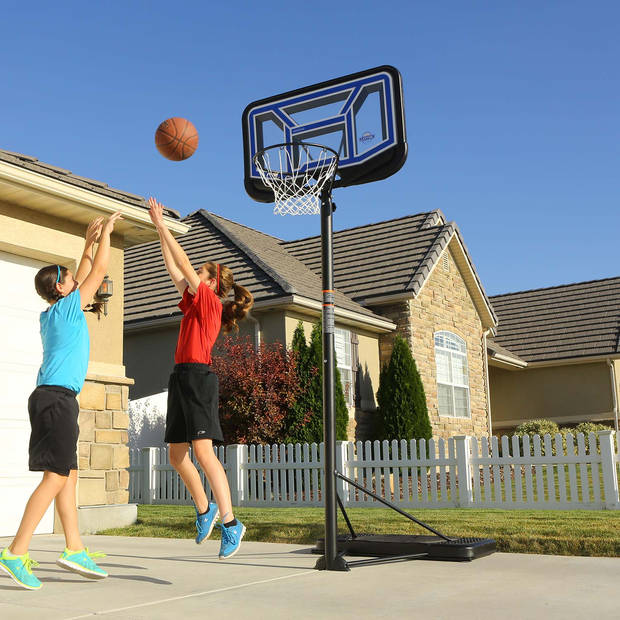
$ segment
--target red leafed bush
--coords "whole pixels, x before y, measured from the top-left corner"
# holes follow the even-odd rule
[[[220,386],[219,407],[221,425],[226,443],[273,443],[283,440],[285,432],[284,426],[286,414],[295,402],[299,391],[296,368],[296,358],[294,353],[285,349],[280,343],[264,344],[256,352],[250,338],[227,338],[218,343],[218,353],[214,352],[212,366],[218,377]]]

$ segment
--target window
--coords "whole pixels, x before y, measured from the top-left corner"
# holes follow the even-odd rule
[[[338,328],[334,329],[334,341],[336,361],[340,374],[345,401],[348,407],[353,407],[353,380],[352,363],[351,340],[351,335],[350,331]]]
[[[439,416],[458,417],[470,417],[467,350],[465,341],[457,335],[447,331],[435,332],[435,353],[437,373],[438,397]]]

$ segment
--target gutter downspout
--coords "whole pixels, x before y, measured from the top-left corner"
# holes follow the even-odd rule
[[[618,406],[618,399],[616,385],[615,367],[613,362],[611,359],[607,359],[607,363],[610,368],[610,373],[612,389],[613,410],[614,416],[615,427],[615,431],[618,432],[619,428],[618,413],[619,415]]]
[[[483,354],[484,362],[485,382],[486,386],[487,408],[488,425],[489,439],[492,435],[492,431],[491,408],[489,378],[488,362],[487,341],[487,336],[492,330],[487,328],[483,333]]]
[[[258,351],[260,346],[260,323],[256,317],[255,317],[250,313],[246,315],[245,320],[248,320],[254,324],[254,343],[255,351]]]

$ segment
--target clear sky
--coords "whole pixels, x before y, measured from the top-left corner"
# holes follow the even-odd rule
[[[409,158],[399,173],[381,182],[334,191],[336,230],[438,209],[459,226],[488,295],[619,276],[620,184],[620,2],[591,0],[385,1],[239,2],[163,2],[159,1],[57,2],[3,0],[0,45],[0,148],[27,154],[134,194],[152,195],[184,214],[203,208],[274,236],[289,240],[320,233],[318,216],[282,217],[272,215],[272,206],[254,202],[244,191],[241,112],[253,100],[383,64],[395,65],[403,75]],[[170,162],[157,154],[153,134],[160,121],[172,116],[188,117],[198,128],[201,143],[195,155],[184,162]]]

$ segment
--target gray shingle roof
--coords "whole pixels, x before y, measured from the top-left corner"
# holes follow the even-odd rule
[[[74,174],[70,171],[41,161],[31,156],[0,149],[0,161],[8,163],[33,172],[59,180],[64,182],[126,203],[132,206],[142,207],[146,209],[146,203],[144,197],[109,187],[106,183]],[[165,215],[177,219],[181,218],[179,212],[173,209],[165,208]]]
[[[490,300],[500,319],[495,341],[528,362],[538,362],[574,358],[620,354],[620,276],[601,280],[578,283],[492,296]]]
[[[257,302],[296,295],[321,302],[321,277],[289,254],[282,246],[281,240],[202,210],[188,216],[182,221],[192,226],[189,232],[177,238],[195,266],[210,260],[225,264],[232,269],[236,282],[249,289]],[[165,269],[158,242],[152,242],[127,249],[125,253],[125,322],[129,325],[145,321],[179,315],[178,294]],[[336,290],[335,306],[370,317],[383,319]]]
[[[337,287],[354,300],[364,305],[371,306],[374,298],[407,293],[417,294],[441,254],[453,236],[457,235],[477,284],[493,316],[493,311],[458,228],[454,222],[446,223],[442,211],[437,210],[429,212],[334,232],[334,280]],[[320,269],[321,241],[319,236],[283,243],[287,250],[313,270]]]

